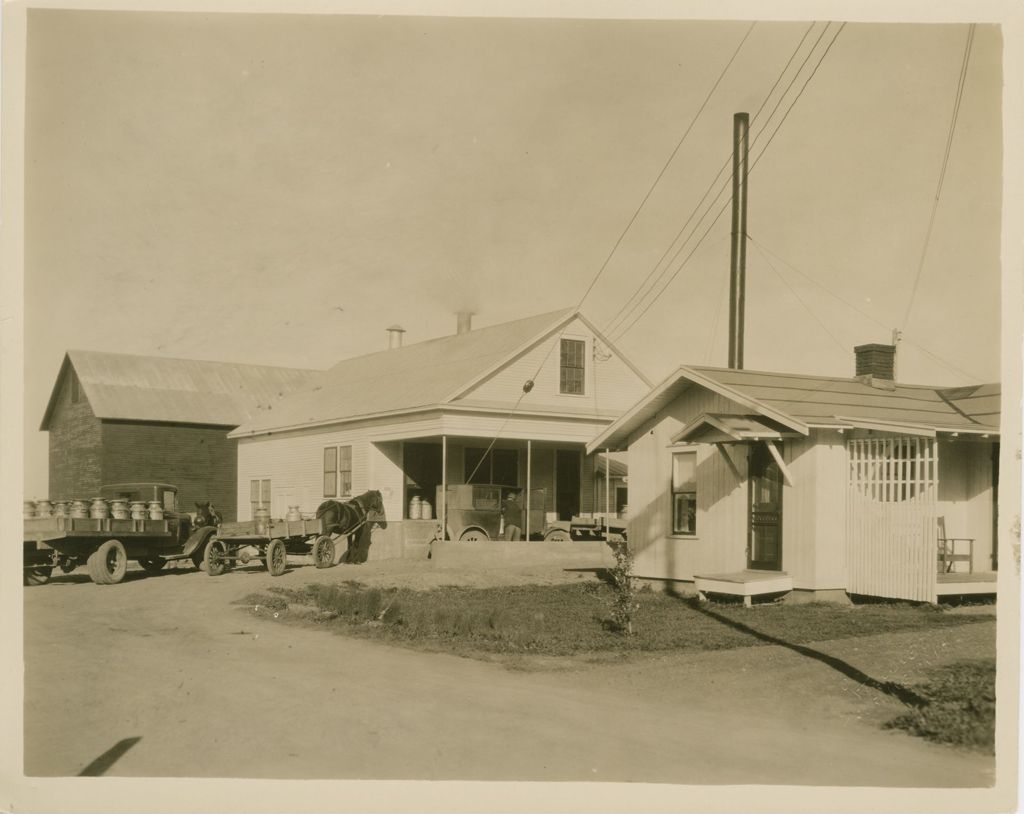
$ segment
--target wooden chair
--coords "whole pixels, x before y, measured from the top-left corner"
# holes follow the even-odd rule
[[[946,531],[944,517],[939,516],[938,521],[938,573],[952,573],[955,562],[966,562],[968,566],[968,573],[973,573],[973,551],[975,538],[953,537],[948,537]],[[967,543],[968,553],[957,553],[957,543]]]

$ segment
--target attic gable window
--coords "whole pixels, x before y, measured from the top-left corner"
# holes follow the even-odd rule
[[[560,393],[574,395],[585,395],[585,341],[581,340],[562,338],[561,342],[560,365]]]

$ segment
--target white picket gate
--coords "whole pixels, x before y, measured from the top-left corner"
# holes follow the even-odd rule
[[[855,594],[934,602],[936,597],[938,447],[934,439],[914,437],[850,439],[847,443],[849,461],[847,531],[848,592]]]

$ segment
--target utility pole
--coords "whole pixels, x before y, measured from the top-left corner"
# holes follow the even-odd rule
[[[893,380],[898,381],[897,371],[898,349],[898,345],[902,338],[902,331],[896,328],[892,328],[892,338],[891,342],[893,347]]]
[[[732,197],[732,228],[730,288],[729,352],[728,367],[732,369],[743,369],[745,294],[745,274],[747,219],[747,193],[749,114],[742,112],[734,114]]]

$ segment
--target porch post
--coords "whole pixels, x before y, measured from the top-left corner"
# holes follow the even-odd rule
[[[605,540],[607,541],[610,531],[609,509],[610,489],[610,452],[607,447],[605,450],[606,460],[605,482],[606,487],[605,500]]]
[[[446,537],[447,523],[446,507],[447,495],[447,436],[442,434],[442,493],[440,509],[440,528],[439,539],[443,541]]]
[[[526,476],[526,498],[525,507],[526,511],[525,528],[525,541],[530,542],[530,520],[531,498],[531,483],[532,443],[531,439],[527,439],[527,453]]]

